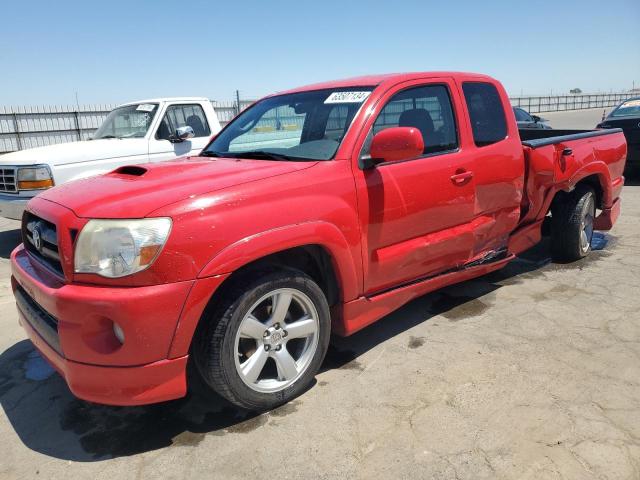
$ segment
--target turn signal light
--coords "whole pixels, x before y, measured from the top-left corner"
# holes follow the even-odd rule
[[[44,189],[48,188],[53,187],[53,182],[50,178],[45,180],[25,181],[18,181],[18,187],[20,190],[39,189]]]

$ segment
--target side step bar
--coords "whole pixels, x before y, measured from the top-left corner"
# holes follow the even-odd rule
[[[471,269],[472,268],[497,262],[508,257],[508,252],[506,248],[500,248],[502,249],[491,251],[489,252],[479,259],[474,260],[455,268],[449,269],[439,273],[415,279],[384,290],[377,291],[365,296],[367,298],[373,298],[379,295],[385,294],[405,287],[431,280],[436,279],[439,277]]]

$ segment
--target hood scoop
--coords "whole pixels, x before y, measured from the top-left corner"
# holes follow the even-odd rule
[[[132,165],[128,166],[123,166],[110,173],[116,174],[134,176],[143,176],[147,172],[146,168],[139,166]]]

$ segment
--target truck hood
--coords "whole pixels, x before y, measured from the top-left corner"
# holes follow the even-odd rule
[[[148,154],[148,141],[144,138],[133,138],[131,139],[106,139],[65,143],[33,148],[10,153],[0,156],[0,165],[20,166],[38,164],[61,165],[91,160],[100,160],[118,157],[144,155]]]
[[[119,168],[112,173],[66,183],[41,193],[38,197],[61,205],[73,210],[77,216],[88,218],[141,218],[156,210],[169,204],[233,186],[306,169],[318,162],[296,162],[219,158],[188,157],[172,161]]]

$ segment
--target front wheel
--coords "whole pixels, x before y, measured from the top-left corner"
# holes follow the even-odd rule
[[[594,229],[595,207],[596,201],[593,189],[585,185],[579,185],[576,189],[554,205],[551,221],[551,240],[552,256],[555,261],[566,262],[574,261],[586,257],[591,250],[591,245]]]
[[[236,282],[236,286],[226,291],[222,300],[211,316],[203,319],[204,325],[194,351],[196,365],[205,382],[215,391],[237,406],[252,410],[268,410],[287,402],[304,392],[311,385],[324,357],[329,343],[330,323],[329,307],[322,291],[310,277],[299,271],[280,271],[246,282]]]

